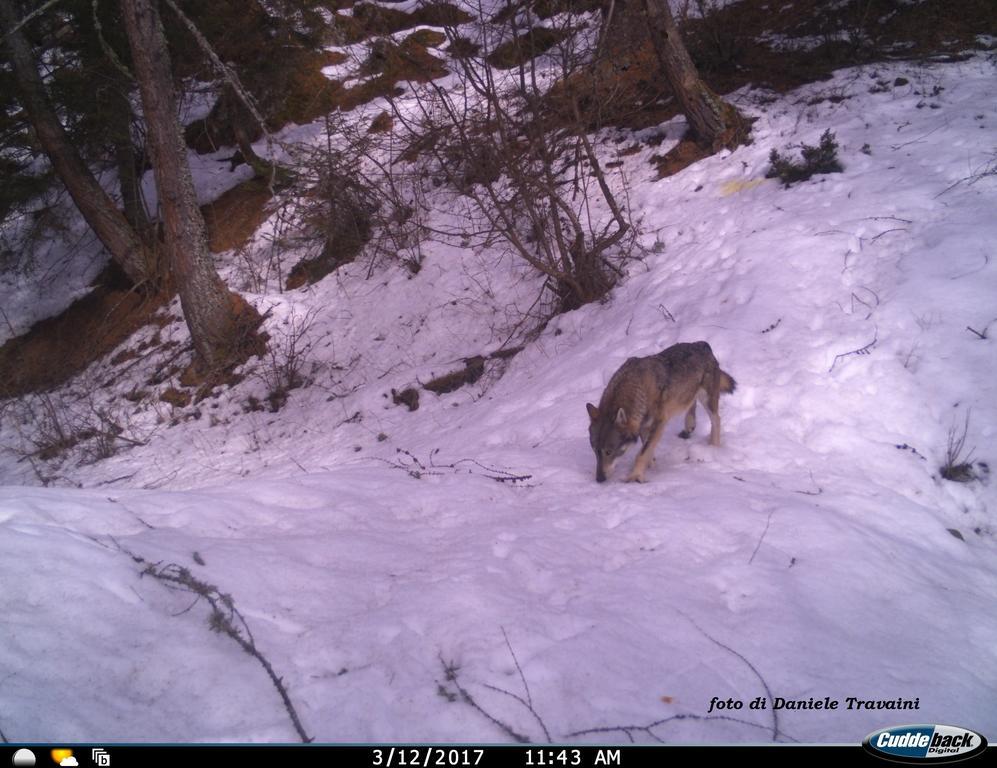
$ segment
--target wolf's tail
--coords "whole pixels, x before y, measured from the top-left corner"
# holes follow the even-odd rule
[[[720,391],[728,394],[732,393],[736,390],[737,384],[735,379],[727,373],[722,370],[720,372]]]

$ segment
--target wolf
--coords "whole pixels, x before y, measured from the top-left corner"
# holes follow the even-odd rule
[[[667,422],[676,414],[685,411],[685,428],[678,436],[689,438],[696,427],[696,399],[708,410],[711,422],[710,444],[720,445],[721,429],[719,410],[720,393],[733,393],[737,385],[734,378],[722,370],[707,341],[690,343],[678,343],[652,356],[629,358],[612,376],[597,407],[590,403],[586,405],[590,420],[589,434],[591,446],[597,457],[596,480],[604,483],[617,461],[639,437],[642,445],[627,481],[645,482],[645,473]]]

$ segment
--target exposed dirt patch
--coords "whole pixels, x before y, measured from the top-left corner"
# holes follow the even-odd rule
[[[486,356],[476,355],[463,359],[464,367],[433,379],[421,385],[423,389],[440,394],[452,392],[466,385],[475,383],[485,374],[485,364],[487,360],[508,360],[523,350],[522,346],[498,350]]]
[[[412,12],[382,6],[371,3],[358,3],[354,5],[352,15],[335,14],[333,19],[334,35],[344,43],[353,43],[360,42],[371,37],[389,35],[419,26],[456,26],[473,20],[472,16],[450,3],[441,2],[422,5]]]
[[[384,133],[390,131],[393,125],[393,119],[390,113],[386,111],[382,111],[372,120],[368,130],[369,133]]]
[[[652,157],[652,161],[657,167],[659,174],[658,179],[676,174],[690,165],[714,153],[711,148],[701,146],[691,139],[685,138],[663,156],[656,155]]]
[[[750,126],[754,123],[754,119],[745,118],[743,123],[722,133],[716,144],[709,146],[702,146],[694,140],[689,132],[670,150],[664,155],[655,155],[651,157],[651,162],[657,167],[659,179],[674,175],[696,162],[710,156],[716,152],[718,146],[733,148],[744,143],[751,143],[750,134]]]
[[[191,393],[171,387],[161,393],[159,397],[160,401],[165,402],[177,408],[183,408],[191,403]]]
[[[267,215],[266,206],[271,197],[269,187],[263,179],[252,179],[236,186],[226,192],[217,199],[201,208],[207,229],[210,249],[214,254],[242,246],[251,238]]]
[[[477,55],[482,46],[467,38],[462,36],[457,36],[451,42],[446,49],[446,53],[453,58],[459,59],[464,58],[469,58]]]
[[[556,29],[545,27],[535,27],[520,35],[504,42],[495,47],[488,55],[486,59],[489,64],[499,69],[512,69],[546,52],[565,39],[572,33],[568,30]]]
[[[285,290],[292,290],[316,283],[339,268],[354,261],[362,246],[361,242],[357,248],[344,249],[339,245],[331,245],[328,241],[319,256],[301,260],[291,269],[285,284]]]
[[[515,14],[527,10],[532,14],[542,19],[547,20],[558,14],[568,12],[581,13],[597,9],[606,5],[605,0],[508,0],[493,17],[493,23],[503,24],[509,22]]]
[[[271,67],[270,80],[258,86],[267,95],[260,103],[269,131],[276,131],[290,122],[305,124],[332,110],[335,105],[335,96],[341,88],[340,83],[325,76],[322,72],[323,67],[339,64],[346,60],[345,53],[330,51],[316,51],[298,46],[281,52],[281,58],[288,60],[279,68]],[[218,100],[207,117],[190,123],[185,129],[185,140],[188,146],[202,154],[216,151],[222,147],[237,145],[233,123],[240,124],[250,141],[257,141],[262,135],[262,130],[245,108],[227,90]],[[247,84],[247,88],[254,93],[259,92]]]
[[[124,286],[121,280],[107,277],[105,283],[75,302],[61,314],[36,323],[27,333],[7,341],[0,349],[0,398],[17,397],[33,392],[47,391],[64,383],[101,357],[111,352],[136,331],[151,321],[153,314],[168,301],[163,295],[145,296]]]
[[[133,289],[115,268],[110,267],[104,271],[93,289],[60,314],[38,322],[22,335],[8,340],[0,349],[0,399],[48,391],[62,385],[96,361],[112,353],[134,333],[148,324],[162,326],[180,319],[159,310],[170,302],[172,295],[163,294],[147,295]],[[197,384],[208,382],[213,386],[234,383],[239,380],[230,373],[232,367],[265,350],[268,336],[258,330],[261,320],[257,312],[237,294],[229,294],[236,320],[230,362],[225,370],[198,375]],[[166,350],[177,346],[177,352],[163,362],[146,384],[157,385],[181,371],[176,359],[191,348],[174,341],[163,342],[158,333],[134,350],[119,350],[110,361],[114,368],[100,386],[108,387],[139,359],[145,357],[144,351],[156,347]]]
[[[554,86],[550,91],[548,102],[554,124],[574,125],[576,121],[572,101],[576,100],[584,124],[590,132],[608,126],[626,127],[638,130],[655,126],[670,119],[679,113],[678,106],[660,73],[657,58],[648,44],[636,51],[624,62],[604,61],[589,71],[580,72]]]
[[[344,55],[338,52],[320,51],[308,51],[299,55],[300,60],[298,73],[288,78],[285,93],[281,100],[281,109],[271,112],[267,122],[271,130],[276,130],[289,122],[300,124],[306,124],[330,111],[334,107],[337,83],[324,75],[321,70],[325,67],[342,63]]]
[[[292,269],[286,282],[286,290],[292,290],[307,284],[313,284],[341,266],[352,262],[360,253],[371,236],[373,223],[372,218],[378,207],[378,202],[368,188],[354,178],[344,175],[330,175],[312,189],[309,196],[315,201],[309,205],[310,210],[305,214],[305,221],[324,242],[322,250],[317,256],[299,261]]]
[[[452,392],[467,384],[471,384],[479,380],[484,373],[484,366],[485,358],[477,355],[464,360],[464,368],[437,377],[422,385],[424,389],[440,394]]]
[[[446,34],[430,29],[421,29],[414,32],[406,39],[411,42],[427,48],[442,46],[447,40]]]
[[[223,61],[236,63],[242,84],[255,98],[270,130],[275,131],[289,122],[306,123],[328,111],[327,103],[333,89],[328,78],[321,74],[322,67],[341,62],[343,54],[323,51],[328,24],[322,2],[299,4],[293,13],[284,13],[260,3],[248,3],[241,0],[215,0],[209,3],[183,2],[184,9]],[[186,135],[191,146],[202,152],[222,146],[235,146],[232,124],[241,126],[252,142],[260,136],[260,128],[229,89],[225,89],[208,118],[191,126]],[[167,13],[162,16],[168,32],[173,60],[178,75],[208,82],[217,80],[218,74],[190,33],[178,21],[175,14]],[[345,4],[332,2],[337,7]]]
[[[326,55],[327,62],[326,66],[332,66],[344,63],[350,59],[348,55],[340,51],[327,51],[325,55]]]
[[[387,40],[378,40],[371,44],[369,56],[362,66],[362,72],[368,76],[367,81],[352,87],[345,87],[337,81],[331,98],[333,105],[346,112],[380,97],[391,97],[404,93],[397,84],[401,82],[425,83],[448,74],[444,61],[430,53],[420,39],[425,37],[418,32],[397,44]]]
[[[405,405],[409,411],[414,411],[419,409],[419,391],[412,386],[401,391],[397,391],[391,388],[391,394],[392,400],[395,405]]]

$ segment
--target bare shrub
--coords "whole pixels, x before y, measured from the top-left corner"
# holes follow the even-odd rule
[[[955,482],[967,483],[977,480],[983,480],[989,473],[989,467],[985,462],[973,461],[974,448],[966,449],[966,443],[970,421],[970,414],[967,410],[964,422],[961,429],[954,424],[948,431],[947,442],[944,461],[940,468],[940,473],[943,478]]]
[[[555,311],[569,310],[602,298],[616,284],[633,243],[633,229],[625,207],[619,203],[585,129],[580,102],[586,95],[571,87],[561,89],[558,109],[549,94],[553,83],[567,83],[584,71],[595,57],[596,39],[578,28],[576,19],[568,14],[553,18],[544,26],[537,23],[527,4],[507,14],[498,39],[490,26],[481,25],[472,46],[466,46],[467,26],[444,28],[451,45],[463,45],[468,53],[456,60],[455,85],[448,88],[433,81],[416,91],[414,116],[394,101],[395,119],[423,159],[422,174],[434,184],[446,183],[470,200],[468,223],[445,232],[463,246],[498,244],[545,276],[555,299]],[[480,19],[487,17],[483,8],[477,8]]]
[[[317,234],[322,244],[321,252],[315,257],[298,262],[291,271],[287,280],[287,288],[291,289],[316,282],[343,265],[353,261],[371,236],[372,218],[378,207],[375,195],[357,171],[354,161],[345,157],[346,153],[330,151],[321,154],[317,167],[318,176],[302,212],[304,223]]]
[[[422,264],[421,244],[424,239],[422,191],[409,172],[401,172],[392,165],[390,145],[395,141],[389,132],[371,131],[367,122],[338,113],[326,117],[325,145],[298,144],[281,146],[291,158],[295,173],[294,184],[282,192],[258,250],[241,254],[248,285],[267,286],[276,278],[279,290],[290,290],[315,283],[366,253],[370,255],[369,275],[381,257],[390,254],[415,274]]]
[[[79,431],[64,401],[47,393],[31,396],[23,399],[18,417],[24,428],[21,433],[29,448],[25,453],[43,460],[54,459],[77,444],[80,438]]]
[[[259,294],[284,291],[289,271],[299,256],[294,253],[303,245],[310,245],[318,236],[309,232],[307,237],[303,237],[299,215],[302,205],[303,188],[297,182],[276,195],[272,204],[273,210],[266,225],[255,232],[254,239],[235,250],[236,264],[242,290]]]
[[[936,198],[963,184],[971,186],[986,178],[997,176],[997,150],[987,153],[987,159],[978,164],[969,175],[958,180],[939,193]],[[977,119],[982,119],[983,115],[977,115]]]
[[[97,406],[91,403],[87,420],[89,424],[90,438],[81,447],[83,451],[83,459],[85,463],[94,463],[115,455],[118,451],[124,430],[117,417],[109,408]]]
[[[92,393],[81,396],[66,394],[41,393],[10,401],[3,415],[15,428],[20,438],[20,447],[14,451],[23,457],[46,462],[62,462],[74,451],[81,463],[94,463],[115,455],[124,447],[146,443],[129,422],[124,410],[98,402]]]
[[[397,262],[404,266],[413,276],[421,271],[424,258],[423,243],[432,236],[426,221],[428,206],[421,181],[413,170],[390,161],[391,155],[390,136],[374,142],[371,136],[367,142],[367,161],[377,174],[376,179],[368,176],[368,183],[377,189],[381,204],[374,218],[375,225],[368,247],[369,257],[368,278],[380,262]],[[381,157],[389,157],[387,163]]]
[[[305,369],[311,364],[310,355],[316,342],[308,336],[317,316],[317,309],[312,309],[302,315],[292,311],[280,326],[270,329],[270,340],[260,365],[255,372],[257,377],[262,380],[267,389],[266,399],[272,412],[277,412],[287,401],[291,390],[301,387],[309,382]]]

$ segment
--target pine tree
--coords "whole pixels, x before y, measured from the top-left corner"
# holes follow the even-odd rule
[[[122,0],[122,9],[135,75],[139,88],[147,136],[165,229],[166,245],[172,280],[179,292],[184,314],[202,368],[207,372],[223,369],[244,355],[246,338],[259,322],[259,316],[241,297],[228,291],[214,267],[209,249],[204,221],[198,205],[177,110],[169,55],[160,17],[155,0]]]
[[[29,42],[20,25],[20,18],[11,0],[0,0],[0,25],[4,30],[2,44],[11,63],[21,103],[38,139],[55,172],[66,188],[82,216],[115,261],[134,284],[155,290],[158,286],[160,277],[154,250],[148,247],[102,187],[72,142],[48,96]]]

